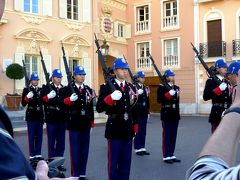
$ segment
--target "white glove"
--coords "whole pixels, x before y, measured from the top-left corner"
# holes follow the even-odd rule
[[[122,96],[122,94],[119,90],[115,90],[111,95],[112,100],[120,100]]]
[[[175,95],[176,91],[172,89],[169,91],[169,93],[172,97],[173,96]]]
[[[74,102],[75,101],[78,99],[78,95],[75,93],[73,93],[70,97],[70,101]]]
[[[33,97],[34,95],[32,91],[30,91],[29,93],[28,91],[27,98],[29,99]]]
[[[138,89],[137,91],[139,95],[143,94],[143,89]]]
[[[47,96],[49,100],[50,99],[51,99],[55,97],[56,95],[56,93],[53,89],[51,92],[50,90],[50,94],[49,92]]]
[[[227,88],[227,84],[224,82],[220,84],[219,87],[221,91],[223,91]]]

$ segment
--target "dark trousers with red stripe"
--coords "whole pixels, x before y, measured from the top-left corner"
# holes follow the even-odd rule
[[[86,131],[76,131],[70,130],[69,133],[70,152],[71,166],[71,175],[77,177],[81,176],[79,175],[85,176],[86,174],[86,169],[88,157],[89,150],[90,136],[90,129]]]
[[[29,148],[29,153],[30,157],[33,157],[37,155],[41,155],[42,140],[43,132],[43,121],[27,121],[28,136]]]
[[[162,121],[162,129],[163,127],[162,136],[162,146],[163,158],[174,156],[175,147],[176,143],[177,135],[177,131],[179,122],[178,120],[174,121],[169,121],[165,120],[167,121]]]
[[[148,114],[140,114],[136,117],[138,117],[138,132],[135,137],[134,142],[134,146],[135,150],[138,150],[142,148],[145,148],[146,135],[146,131],[147,125]]]
[[[211,133],[213,134],[217,128],[219,124],[217,123],[211,123]]]
[[[108,139],[108,180],[129,180],[131,163],[132,149],[132,139],[124,140]]]
[[[65,139],[66,127],[66,123],[47,123],[47,129],[48,147],[48,158],[57,157],[63,157],[65,149]]]

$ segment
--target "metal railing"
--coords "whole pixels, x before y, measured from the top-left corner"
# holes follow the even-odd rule
[[[233,56],[240,56],[240,39],[236,39],[232,41],[233,52]]]
[[[210,42],[204,43],[200,43],[200,54],[203,58],[214,57],[225,57],[226,55],[226,42],[224,41],[217,41],[215,42]]]

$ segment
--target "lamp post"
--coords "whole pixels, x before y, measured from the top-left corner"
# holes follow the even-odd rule
[[[106,40],[105,38],[103,41],[103,45],[102,43],[101,48],[102,53],[105,58],[105,62],[106,60],[106,56],[108,55],[109,49],[109,44]]]

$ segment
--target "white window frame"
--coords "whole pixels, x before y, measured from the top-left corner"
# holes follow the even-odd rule
[[[74,70],[73,65],[73,61],[77,61],[77,66],[80,66],[78,65],[83,66],[83,62],[82,58],[79,58],[69,57],[68,61],[70,72],[72,72],[72,75]]]
[[[206,42],[207,42],[207,25],[208,21],[219,20],[221,20],[222,28],[222,41],[226,41],[225,38],[225,20],[223,12],[219,10],[215,9],[211,10],[210,10],[204,15],[203,22],[204,20],[203,25],[203,41]]]
[[[222,41],[226,41],[225,32],[225,17],[223,12],[217,9],[212,9],[205,13],[205,14],[203,18],[203,39],[199,41],[203,42],[203,43],[208,41],[207,30],[207,25],[208,21],[219,20],[221,20],[222,34]],[[209,57],[205,58],[205,61],[208,62],[213,62],[218,58],[223,58],[221,57]]]
[[[135,69],[136,71],[141,70],[146,72],[150,72],[152,70],[151,61],[149,58],[149,67],[141,68],[138,67],[138,59],[139,55],[138,57],[139,49],[139,44],[145,43],[149,43],[149,51],[151,54],[152,45],[152,41],[150,40],[146,41],[141,41],[135,42]],[[145,51],[145,56],[147,56],[146,52]]]
[[[152,24],[151,15],[151,3],[146,3],[144,4],[135,5],[134,8],[134,21],[135,35],[147,34],[151,33],[151,22]],[[137,22],[140,22],[138,21],[139,15],[138,17],[139,12],[138,14],[138,10],[141,6],[142,7],[144,6],[148,6],[149,19],[147,20],[149,21],[148,24],[148,30],[144,31],[137,31]]]
[[[167,68],[175,69],[179,69],[180,67],[181,58],[180,57],[180,37],[171,37],[167,38],[161,39],[162,43],[162,65],[163,69],[169,69]],[[178,59],[177,63],[178,61],[177,65],[165,65],[165,58],[166,52],[165,41],[172,40],[173,40],[176,39],[177,41],[177,55]]]
[[[38,11],[37,13],[33,12],[32,11],[32,0],[30,0],[30,11],[25,11],[24,8],[24,0],[14,0],[14,10],[19,11],[23,13],[35,15],[52,16],[52,6],[53,0],[38,0],[38,5],[37,3]]]
[[[38,11],[39,12],[33,12],[32,6],[33,8],[33,2],[32,1],[34,0],[29,0],[30,2],[30,11],[29,12],[24,10],[25,4],[25,0],[23,0],[23,12],[25,13],[36,14],[40,14],[40,0],[38,0],[38,5],[37,3]]]
[[[240,37],[240,8],[239,8],[236,13],[236,39],[239,39]]]
[[[24,54],[24,58],[26,66],[28,66],[28,64],[26,62],[26,56],[27,56],[31,57],[29,59],[29,71],[26,72],[29,73],[28,76],[30,79],[31,74],[34,72],[32,68],[33,60],[33,56],[37,58],[37,72],[36,72],[39,76],[39,84],[41,84],[45,81],[43,81],[44,75],[42,71],[41,72],[42,66],[40,60],[40,56],[35,54]],[[51,73],[50,71],[49,73]]]
[[[180,11],[179,0],[160,0],[161,14],[161,29],[162,31],[166,31],[178,29],[180,28]],[[176,1],[177,5],[177,25],[172,26],[164,27],[164,21],[166,10],[165,4],[169,2],[173,2]]]
[[[80,2],[81,1],[77,0],[78,5],[77,3],[77,19],[74,19],[74,5],[73,4],[74,0],[71,0],[71,18],[68,18],[68,9],[67,12],[67,19],[72,20],[79,21],[80,20],[80,16],[79,11],[80,13],[80,9],[81,5],[80,7]],[[68,2],[66,6],[67,8],[68,6]],[[65,1],[67,2],[69,0]]]
[[[121,38],[125,38],[126,33],[125,30],[126,32],[125,24],[119,23],[118,24],[118,37]],[[121,28],[123,29],[120,29]]]

